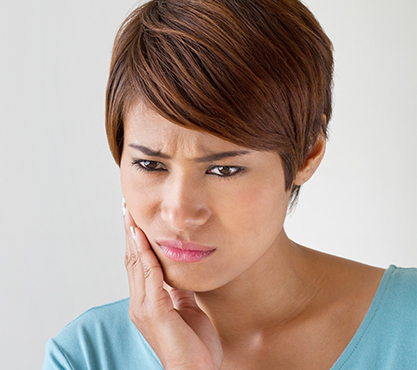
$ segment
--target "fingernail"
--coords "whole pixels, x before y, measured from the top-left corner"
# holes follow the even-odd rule
[[[135,231],[133,226],[130,226],[130,228],[131,234],[134,240],[136,239]]]
[[[122,204],[121,202],[123,216],[125,216],[126,212],[126,203],[124,198],[122,198]]]

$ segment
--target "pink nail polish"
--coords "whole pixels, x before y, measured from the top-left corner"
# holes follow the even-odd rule
[[[130,230],[133,238],[135,241],[136,238],[135,231],[133,226],[130,226]]]
[[[125,216],[126,212],[126,203],[123,197],[122,201],[122,205],[121,203],[123,216]]]

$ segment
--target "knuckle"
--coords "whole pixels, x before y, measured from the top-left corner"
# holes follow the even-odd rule
[[[144,263],[143,267],[143,271],[145,280],[151,278],[155,271],[156,270],[161,267],[160,266],[160,265],[155,264],[153,265],[145,265]]]
[[[134,253],[130,252],[126,252],[124,259],[124,263],[126,267],[134,267],[140,264],[140,256]]]
[[[124,263],[126,267],[128,266],[129,262],[129,260],[130,258],[128,253],[125,253],[124,259]]]
[[[143,267],[143,271],[145,280],[150,278],[152,275],[152,268],[149,266],[144,265]]]

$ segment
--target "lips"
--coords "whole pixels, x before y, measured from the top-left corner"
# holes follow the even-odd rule
[[[216,250],[216,248],[208,246],[201,245],[193,243],[184,242],[176,240],[161,240],[156,242],[157,243],[164,255],[168,258],[174,261],[178,262],[191,263],[198,262],[207,258]]]

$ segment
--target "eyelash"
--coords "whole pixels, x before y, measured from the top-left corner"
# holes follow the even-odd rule
[[[144,166],[142,163],[146,163],[158,166],[159,165],[164,165],[161,163],[156,161],[152,161],[139,159],[135,159],[134,161],[133,159],[132,165],[137,168],[136,169],[147,173],[154,172],[164,172],[168,170],[164,168],[162,168],[152,169]],[[209,175],[213,175],[221,179],[229,179],[238,175],[242,174],[242,173],[245,169],[244,167],[234,166],[228,166],[214,165],[209,168],[208,171],[219,168],[232,169],[236,170],[234,172],[228,175],[209,174]]]
[[[159,165],[157,164],[163,165],[159,162],[155,161],[144,160],[140,159],[135,159],[132,163],[132,165],[136,167],[136,169],[147,172],[159,172],[166,171],[166,169],[153,169],[143,166],[142,163],[147,162],[145,163]]]

